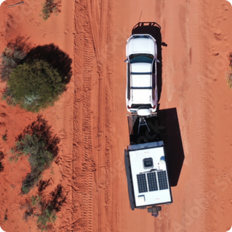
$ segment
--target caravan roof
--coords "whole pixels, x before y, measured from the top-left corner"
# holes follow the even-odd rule
[[[132,145],[128,147],[128,149],[131,171],[131,176],[133,185],[135,204],[136,207],[146,206],[167,203],[171,203],[172,201],[171,192],[167,172],[167,168],[165,159],[165,155],[163,146],[156,147],[152,147],[150,142],[150,147],[142,148],[142,149],[137,145]]]

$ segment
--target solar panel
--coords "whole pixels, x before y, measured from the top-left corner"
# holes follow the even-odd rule
[[[156,173],[158,174],[159,189],[161,190],[168,189],[168,187],[167,176],[166,171],[160,171]]]
[[[148,173],[147,175],[148,181],[149,191],[154,191],[158,190],[158,188],[156,174],[155,172],[151,172],[153,173]]]
[[[146,175],[144,174],[141,174],[137,175],[137,181],[138,185],[139,193],[147,192],[148,191],[147,188]]]

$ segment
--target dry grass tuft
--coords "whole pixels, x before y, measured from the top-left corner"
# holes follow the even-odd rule
[[[229,69],[226,79],[227,77],[227,82],[230,88],[232,88],[232,52],[231,54],[230,52],[229,57],[230,65],[229,63],[230,71]]]

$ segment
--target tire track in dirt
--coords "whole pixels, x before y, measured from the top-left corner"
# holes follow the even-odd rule
[[[105,209],[105,213],[107,217],[108,226],[107,229],[109,231],[120,231],[119,226],[119,191],[115,191],[115,189],[119,190],[119,177],[118,175],[120,166],[118,164],[119,159],[118,155],[113,148],[113,135],[115,135],[115,131],[113,129],[115,124],[115,120],[114,115],[116,114],[116,110],[113,105],[114,99],[115,80],[117,80],[114,75],[114,68],[113,57],[118,54],[115,51],[114,38],[112,28],[112,19],[113,3],[112,1],[108,1],[107,5],[103,8],[103,12],[108,12],[105,14],[105,18],[102,18],[102,22],[100,30],[105,34],[105,41],[102,41],[101,47],[106,43],[107,45],[103,51],[105,55],[104,57],[105,61],[105,73],[106,73],[104,86],[105,92],[105,122],[105,150],[103,150],[105,158],[106,172],[105,184],[106,184],[104,199],[106,205]],[[105,25],[104,29],[102,25]]]
[[[178,1],[179,5],[173,5],[173,11],[179,12],[177,15],[168,17],[166,13],[170,11],[170,5],[166,4],[161,18],[163,23],[160,25],[163,25],[165,20],[169,21],[169,25],[167,25],[165,36],[162,38],[165,40],[170,38],[169,29],[172,25],[179,29],[178,34],[183,50],[180,49],[181,55],[176,60],[169,59],[172,55],[171,49],[175,50],[170,42],[171,47],[164,60],[169,62],[163,68],[163,72],[164,88],[168,88],[172,82],[172,75],[168,71],[175,67],[182,67],[175,72],[179,74],[179,83],[173,81],[173,86],[168,89],[168,98],[171,102],[177,101],[177,109],[181,130],[185,155],[185,167],[189,172],[194,173],[194,177],[189,177],[189,182],[193,186],[197,184],[198,187],[189,192],[188,188],[184,189],[185,195],[177,204],[178,198],[174,199],[174,205],[179,206],[181,213],[177,214],[170,221],[170,217],[167,213],[170,229],[174,229],[176,222],[181,228],[175,231],[182,231],[194,229],[198,231],[205,231],[206,213],[201,209],[206,207],[206,201],[200,209],[197,205],[188,199],[192,198],[194,200],[207,195],[206,180],[207,156],[209,155],[209,151],[211,136],[208,132],[211,134],[211,119],[209,116],[212,112],[211,102],[209,100],[211,96],[211,91],[207,86],[207,82],[205,76],[205,67],[206,65],[204,52],[207,42],[205,41],[207,24],[202,18],[205,17],[205,7],[203,3],[199,1],[192,2],[190,1]],[[191,211],[196,208],[201,216],[190,216]],[[157,223],[155,228],[160,230],[164,229],[163,225]],[[170,213],[173,214],[173,208],[170,206]],[[192,51],[195,53],[192,60]],[[177,100],[171,100],[177,96]],[[201,26],[197,23],[201,21]],[[198,171],[195,173],[196,166]],[[190,99],[194,96],[194,100]],[[169,86],[166,85],[169,81]],[[190,106],[189,102],[193,103]],[[197,13],[191,13],[195,11]]]
[[[112,14],[114,5],[112,1],[105,1],[101,0],[95,1],[86,0],[86,1],[76,4],[76,18],[75,22],[76,26],[75,53],[75,87],[74,124],[73,173],[73,185],[77,188],[73,190],[73,224],[72,229],[78,229],[86,231],[120,231],[120,226],[121,208],[119,199],[120,197],[120,176],[124,169],[123,163],[119,163],[119,155],[114,146],[113,138],[115,130],[115,115],[117,109],[114,108],[114,103],[115,97],[114,89],[118,79],[114,74],[114,61],[113,56],[117,55],[117,47],[115,35],[113,37],[113,21]],[[85,195],[81,192],[87,191]]]
[[[81,2],[76,2],[75,7],[75,27],[76,33],[74,41],[75,45],[75,50],[74,71],[75,77],[74,84],[75,88],[74,101],[74,118],[73,127],[74,131],[73,140],[73,160],[72,164],[73,180],[73,190],[72,195],[73,207],[72,222],[70,230],[76,231],[80,230],[87,231],[92,231],[93,211],[93,188],[94,166],[92,155],[92,131],[91,108],[91,90],[93,71],[93,65],[94,53],[93,42],[91,36],[91,32],[88,15],[87,4],[86,0]]]
[[[108,46],[109,31],[106,32],[110,13],[108,2],[102,1],[96,1],[92,2],[88,1],[76,4],[75,26],[76,30],[75,43],[75,71],[74,122],[73,159],[73,192],[72,196],[73,206],[73,216],[71,230],[98,231],[105,231],[109,224],[107,222],[108,204],[112,190],[109,189],[110,181],[110,157],[111,133],[110,120],[111,104],[109,104],[112,89],[108,84],[109,80],[108,75],[108,68],[106,64]]]
[[[114,123],[112,111],[113,111],[113,106],[112,106],[114,90],[112,83],[112,62],[113,48],[112,27],[112,20],[111,16],[112,6],[112,1],[98,1],[92,2],[88,1],[88,6],[90,22],[95,51],[96,63],[96,76],[94,79],[94,93],[95,103],[93,104],[94,112],[94,118],[93,125],[95,126],[96,136],[93,142],[95,150],[93,152],[96,165],[95,182],[95,187],[96,191],[94,195],[94,223],[96,231],[106,231],[110,230],[112,231],[117,230],[118,221],[115,217],[117,209],[118,200],[118,192],[113,191],[118,182],[114,180],[116,173],[116,169],[112,166],[113,162],[112,139],[112,126]],[[114,187],[112,183],[114,181]]]
[[[208,211],[207,209],[208,201],[208,196],[207,175],[209,163],[209,154],[211,154],[213,146],[212,141],[212,129],[211,116],[213,111],[212,108],[211,96],[212,94],[211,90],[208,86],[206,71],[205,47],[207,47],[206,34],[209,32],[206,30],[208,22],[205,21],[205,12],[207,12],[205,2],[198,1],[194,4],[194,8],[199,12],[193,17],[196,17],[196,22],[200,20],[203,23],[200,26],[195,24],[193,28],[191,29],[195,31],[195,41],[197,41],[194,46],[197,57],[198,68],[194,73],[196,77],[196,81],[192,83],[191,88],[194,88],[195,98],[195,110],[191,112],[194,115],[191,118],[192,123],[191,124],[195,126],[195,133],[196,137],[192,139],[190,145],[192,153],[191,155],[191,170],[193,171],[198,166],[198,171],[192,180],[193,184],[198,184],[198,189],[191,192],[195,193],[192,196],[194,200],[198,199],[203,197],[204,201],[204,205],[202,205],[202,208],[197,208],[200,212],[199,216],[189,218],[192,219],[188,221],[187,218],[191,211],[197,205],[186,203],[187,207],[189,207],[189,210],[184,210],[185,214],[185,228],[189,229],[194,227],[197,231],[208,231],[206,228],[206,223]],[[192,154],[200,154],[195,157]],[[191,126],[188,127],[193,131]],[[187,119],[185,123],[187,124]]]
[[[95,63],[96,73],[94,73],[94,78],[93,82],[95,83],[93,89],[93,93],[92,93],[94,97],[92,107],[93,105],[93,129],[95,133],[93,133],[93,141],[94,147],[93,154],[93,158],[96,164],[95,181],[94,189],[95,189],[93,198],[93,216],[94,214],[93,222],[95,226],[95,231],[101,231],[102,225],[102,221],[105,221],[104,208],[104,200],[103,198],[105,186],[105,169],[104,156],[102,156],[102,152],[105,146],[104,141],[105,132],[104,123],[104,88],[104,79],[105,75],[104,70],[102,66],[102,62],[100,40],[104,39],[104,35],[100,38],[99,30],[101,10],[102,6],[100,1],[92,1],[87,0],[88,14],[91,31],[91,35],[93,42],[95,59]]]
[[[199,138],[198,140],[201,156],[202,163],[199,167],[200,171],[202,177],[200,185],[200,189],[202,189],[203,194],[201,194],[204,198],[204,211],[201,216],[201,231],[211,231],[212,227],[215,227],[216,217],[216,211],[209,209],[211,208],[210,204],[211,198],[210,193],[212,190],[212,184],[208,181],[208,177],[213,173],[214,165],[213,157],[214,149],[213,139],[214,135],[212,122],[214,113],[212,100],[213,96],[212,89],[208,87],[210,86],[211,78],[207,71],[207,65],[209,57],[205,53],[209,43],[207,34],[210,33],[209,23],[210,24],[208,12],[211,11],[208,7],[212,4],[207,0],[203,2],[198,1],[200,11],[199,14],[202,24],[199,29],[200,45],[199,53],[200,55],[199,60],[200,60],[199,64],[201,73],[198,78],[199,88],[199,95],[198,99],[199,103],[198,116],[197,120],[199,121],[197,131],[200,136],[201,134],[201,141]],[[211,229],[210,230],[206,222],[210,221]],[[214,214],[210,213],[210,211],[215,212]],[[210,215],[210,220],[208,215]]]
[[[210,204],[212,200],[213,201],[218,201],[218,193],[217,188],[215,185],[221,177],[220,178],[221,174],[215,175],[217,171],[217,164],[214,157],[215,155],[215,147],[214,140],[216,136],[214,129],[214,124],[215,120],[214,118],[217,113],[215,110],[214,96],[215,92],[212,91],[214,81],[217,80],[220,75],[220,69],[216,65],[216,60],[222,60],[222,56],[223,52],[220,51],[220,56],[215,55],[214,46],[216,44],[222,39],[214,37],[217,32],[217,29],[220,28],[220,23],[224,16],[225,10],[223,6],[218,2],[217,6],[208,0],[204,0],[204,9],[206,13],[208,21],[207,22],[207,31],[210,36],[206,37],[208,38],[207,44],[209,49],[207,52],[208,57],[206,65],[205,76],[206,77],[205,84],[205,91],[204,95],[206,100],[205,103],[206,107],[205,112],[206,112],[204,120],[206,125],[205,129],[207,140],[207,145],[204,151],[208,154],[205,159],[207,164],[206,180],[206,184],[205,188],[207,192],[206,197],[206,231],[218,231],[218,225],[220,224],[220,220],[217,213],[220,213],[218,205]]]
[[[207,33],[204,28],[206,25],[202,18],[205,17],[205,4],[199,1],[193,4],[190,9],[197,9],[197,14],[189,17],[195,17],[197,23],[201,18],[202,25],[200,26],[192,23],[191,31],[185,35],[188,42],[187,53],[190,49],[190,45],[195,47],[193,48],[197,58],[194,63],[199,67],[187,76],[191,75],[196,77],[196,81],[192,82],[189,83],[189,90],[194,89],[194,95],[195,99],[193,108],[187,106],[187,100],[183,106],[183,109],[187,108],[191,110],[186,116],[187,112],[183,111],[182,119],[184,123],[183,125],[188,125],[187,130],[185,128],[185,138],[191,131],[191,134],[195,134],[195,138],[190,139],[191,143],[187,144],[190,149],[188,167],[193,172],[197,166],[198,167],[198,171],[191,180],[193,185],[198,184],[198,188],[194,190],[190,193],[195,201],[197,199],[207,195],[206,180],[207,160],[210,137],[208,133],[211,127],[210,118],[208,117],[211,112],[211,107],[207,104],[211,94],[209,87],[207,89],[207,82],[205,76],[205,67],[206,65],[204,53],[205,53],[206,38],[205,34]],[[183,216],[182,228],[189,230],[193,228],[198,231],[206,231],[206,214],[205,212],[207,203],[205,200],[203,206],[204,210],[197,208],[200,212],[199,216],[195,217],[190,216],[189,221],[188,218],[192,209],[197,206],[188,201],[186,196],[186,207],[183,208],[185,213]],[[190,35],[194,32],[195,42],[193,43]],[[190,69],[191,65],[189,65],[188,71]],[[193,154],[198,154],[197,156],[193,156]],[[188,11],[188,15],[192,12]],[[187,63],[190,64],[190,60]],[[194,124],[194,130],[192,129]]]
[[[112,191],[110,188],[111,184],[111,171],[110,161],[111,153],[110,155],[111,139],[111,116],[110,114],[112,106],[111,102],[110,94],[113,90],[109,83],[110,78],[109,65],[110,67],[108,60],[111,41],[109,41],[110,33],[111,31],[109,27],[111,19],[110,18],[111,9],[110,2],[102,1],[93,1],[95,2],[88,1],[88,8],[91,28],[94,45],[96,61],[96,76],[94,79],[94,83],[95,83],[93,92],[95,92],[94,96],[95,100],[93,106],[97,106],[94,110],[94,119],[93,123],[95,127],[96,135],[94,141],[96,151],[93,151],[94,157],[96,164],[95,185],[96,191],[94,195],[94,223],[96,231],[105,231],[109,229],[111,218],[109,202]]]

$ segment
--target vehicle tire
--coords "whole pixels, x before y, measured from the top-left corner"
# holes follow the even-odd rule
[[[130,171],[129,158],[127,154],[127,150],[124,150],[125,154],[124,155],[125,160],[123,161],[125,161],[125,165],[127,180],[128,186],[128,190],[130,205],[130,206],[133,211],[135,207],[135,203],[133,190],[132,181]]]

